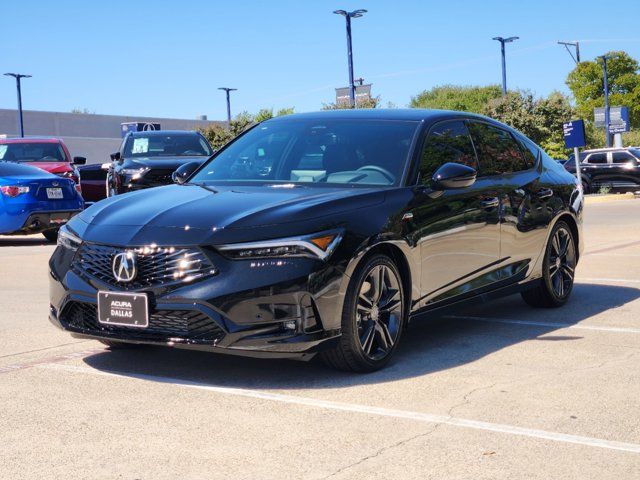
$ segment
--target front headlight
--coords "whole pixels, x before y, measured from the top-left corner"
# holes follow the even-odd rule
[[[233,259],[249,259],[295,257],[308,257],[322,260],[326,260],[336,248],[342,238],[342,232],[336,231],[330,231],[305,236],[284,238],[282,239],[252,242],[222,245],[216,248],[224,254]]]
[[[128,176],[131,176],[131,179],[134,180],[141,178],[141,176],[150,168],[146,167],[141,167],[143,168],[126,168],[121,170],[121,173]]]
[[[57,240],[57,245],[70,250],[75,251],[81,246],[82,240],[73,233],[65,226],[64,226],[59,229]]]

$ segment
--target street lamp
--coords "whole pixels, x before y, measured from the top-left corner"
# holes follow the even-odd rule
[[[349,84],[350,106],[355,109],[355,91],[353,67],[352,43],[351,24],[351,19],[361,17],[368,10],[361,9],[349,12],[343,10],[337,10],[332,13],[345,16],[346,22],[347,43],[348,51]]]
[[[12,73],[6,73],[3,75],[14,77],[16,80],[17,93],[18,103],[18,117],[20,133],[20,137],[24,137],[23,114],[22,108],[21,89],[21,78],[31,78],[31,75]]]
[[[230,98],[230,92],[232,91],[236,91],[237,89],[236,88],[222,87],[217,88],[226,92],[227,113],[227,120],[229,127],[230,125],[231,119]]]
[[[564,46],[576,64],[580,64],[580,56],[579,43],[578,41],[572,42],[557,41],[559,42],[556,42],[560,45],[564,45]],[[575,47],[575,57],[569,48],[569,46]]]
[[[610,57],[603,55],[598,58],[601,58],[603,63],[604,93],[604,99],[605,103],[604,107],[605,127],[605,134],[606,146],[607,148],[611,146],[610,135],[609,131],[610,121],[609,97],[608,80],[607,65],[607,61]]]
[[[502,93],[503,97],[506,96],[507,91],[506,78],[506,72],[505,49],[505,44],[515,41],[520,38],[516,36],[506,38],[500,37],[493,37],[492,39],[500,42],[501,46],[502,70]]]

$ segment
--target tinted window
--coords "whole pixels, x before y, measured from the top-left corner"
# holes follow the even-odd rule
[[[60,143],[44,142],[38,143],[12,143],[0,145],[0,160],[19,162],[28,162],[41,161],[45,162],[56,161],[61,162],[68,161]]]
[[[303,183],[307,184],[388,185],[397,184],[401,179],[418,122],[400,121],[313,119],[279,119],[263,123],[252,129],[222,150],[193,178],[193,182],[221,182],[225,181]]]
[[[469,127],[477,152],[481,176],[495,175],[508,173],[529,169],[525,163],[522,156],[521,148],[508,131],[484,123],[476,122],[469,122]]]
[[[518,138],[520,145],[521,143],[524,160],[528,168],[532,168],[536,164],[539,154],[539,150],[537,146],[532,142],[525,138],[519,137]]]
[[[421,157],[420,172],[420,178],[423,183],[428,183],[437,169],[442,165],[448,162],[459,163],[477,169],[476,158],[472,143],[465,123],[461,121],[451,121],[438,124],[432,129],[427,138],[424,145]]]
[[[141,135],[131,136],[127,138],[123,154],[126,157],[134,157],[193,156],[209,156],[212,152],[207,144],[199,135],[191,134],[172,134],[170,135],[151,135],[145,136]]]
[[[613,152],[612,155],[612,159],[613,163],[627,163],[630,161],[634,160],[634,157],[628,153],[623,151],[618,151],[620,152]]]
[[[590,164],[606,164],[607,162],[607,154],[605,153],[596,153],[589,156],[588,155],[586,162]]]

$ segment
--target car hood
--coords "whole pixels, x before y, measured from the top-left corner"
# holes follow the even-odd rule
[[[155,169],[172,169],[174,170],[184,164],[195,162],[200,164],[207,160],[210,157],[202,156],[189,157],[183,156],[177,157],[163,157],[159,158],[155,157],[150,157],[128,158],[124,160],[123,165],[124,168],[141,168],[145,167]]]
[[[277,237],[297,228],[303,229],[310,224],[321,226],[316,220],[325,217],[335,219],[337,214],[382,203],[385,197],[384,188],[313,188],[307,187],[285,188],[235,186],[215,187],[215,191],[195,185],[170,185],[115,196],[95,204],[76,217],[69,226],[88,241],[115,244],[143,244],[149,242],[160,244],[192,244],[208,240],[213,235],[225,241],[245,236],[249,230],[252,236],[259,235],[255,228],[268,227],[269,235]],[[279,224],[284,228],[272,228]],[[243,232],[239,237],[233,233]]]
[[[26,165],[32,166],[40,169],[54,174],[67,172],[72,170],[71,165],[67,162],[51,162],[38,161],[34,162],[21,162],[21,164]]]

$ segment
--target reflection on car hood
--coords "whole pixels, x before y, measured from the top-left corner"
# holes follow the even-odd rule
[[[384,201],[385,190],[377,188],[287,188],[253,187],[215,187],[215,192],[196,185],[170,185],[125,194],[109,198],[94,205],[86,210],[70,223],[70,227],[86,240],[102,243],[124,244],[148,239],[151,231],[156,233],[152,236],[157,243],[167,243],[158,237],[172,237],[166,241],[185,244],[196,243],[216,232],[247,229],[265,226],[282,225],[307,222],[311,220],[377,204]],[[172,229],[169,236],[166,229]],[[165,233],[159,236],[161,229]]]

